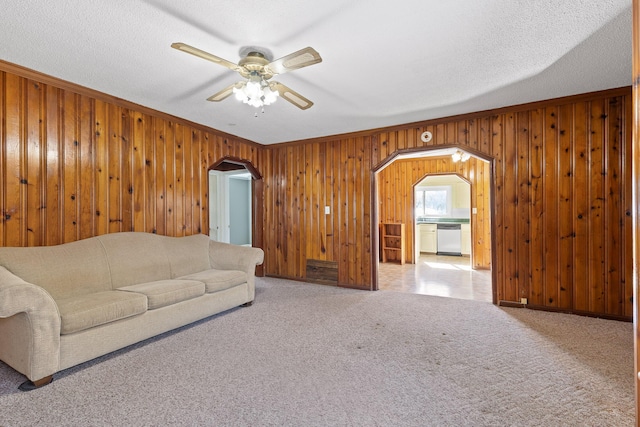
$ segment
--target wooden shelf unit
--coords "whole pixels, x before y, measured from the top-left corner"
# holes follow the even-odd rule
[[[405,262],[405,223],[381,223],[382,262],[394,262],[404,264]]]

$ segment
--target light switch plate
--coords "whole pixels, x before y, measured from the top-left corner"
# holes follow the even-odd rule
[[[328,215],[330,214],[330,206],[325,206],[325,214]]]

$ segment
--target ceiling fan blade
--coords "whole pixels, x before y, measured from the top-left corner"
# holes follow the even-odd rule
[[[302,110],[305,110],[313,106],[313,102],[296,92],[292,90],[288,87],[278,82],[271,82],[270,87],[278,91],[280,97],[286,100]]]
[[[297,69],[312,65],[321,62],[322,59],[317,51],[310,47],[308,47],[270,62],[266,67],[272,74],[280,74]]]
[[[233,92],[234,87],[239,83],[235,83],[225,88],[213,95],[208,98],[207,97],[207,101],[216,102],[222,101],[223,100],[230,96]]]
[[[176,49],[193,55],[204,59],[218,64],[230,69],[237,72],[240,68],[240,66],[236,64],[214,55],[199,49],[186,44],[179,42],[171,43],[171,47]]]

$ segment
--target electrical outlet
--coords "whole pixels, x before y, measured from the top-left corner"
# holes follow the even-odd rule
[[[521,304],[526,305],[528,302],[527,298],[521,298],[520,301]]]
[[[330,206],[325,206],[325,215],[329,215],[330,213]]]

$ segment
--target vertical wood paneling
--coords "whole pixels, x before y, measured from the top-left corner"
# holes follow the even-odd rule
[[[174,235],[186,235],[208,230],[208,167],[220,158],[211,159],[211,153],[224,153],[246,160],[255,166],[260,163],[261,146],[233,138],[202,138],[200,127],[147,110],[139,111],[136,106],[104,99],[100,95],[79,87],[77,92],[56,87],[47,76],[48,85],[9,71],[0,71],[0,246],[53,245],[107,233],[126,231],[143,231]]]
[[[557,306],[564,309],[571,308],[573,300],[573,272],[575,259],[573,254],[575,233],[574,226],[573,210],[572,183],[574,175],[574,169],[572,161],[572,140],[574,135],[573,110],[573,104],[560,106],[559,129],[559,149],[558,170],[559,174],[558,203],[559,234],[558,265],[559,270],[558,299]]]
[[[372,282],[372,218],[371,193],[372,171],[401,149],[458,145],[493,158],[493,183],[488,169],[470,163],[455,170],[476,184],[472,193],[479,211],[494,212],[493,222],[481,215],[474,217],[474,266],[490,265],[494,272],[498,300],[519,302],[524,297],[533,305],[613,316],[629,316],[632,308],[631,230],[630,109],[629,95],[619,90],[579,98],[536,104],[535,108],[504,109],[484,116],[436,121],[422,125],[287,144],[262,147],[175,118],[110,99],[81,88],[76,92],[45,83],[4,70],[0,82],[0,210],[0,244],[7,246],[54,244],[111,232],[136,230],[184,236],[208,230],[207,167],[224,155],[245,159],[261,169],[264,179],[265,273],[304,279],[306,261],[312,257],[338,262],[339,284],[368,289]],[[387,199],[385,186],[397,186],[418,174],[446,172],[449,168],[445,159],[435,159],[379,177],[381,207]],[[412,215],[410,192],[398,193],[398,202],[389,207],[389,215],[406,218]],[[418,139],[424,129],[433,132],[433,140],[425,145]],[[486,249],[494,240],[493,255]],[[324,215],[324,206],[330,206],[330,215]]]
[[[95,112],[95,101],[84,96],[80,99],[76,117],[79,119],[77,134],[78,135],[79,157],[76,169],[71,166],[65,168],[66,174],[77,176],[79,191],[80,215],[78,225],[80,229],[78,235],[78,239],[82,239],[90,237],[96,234],[96,220],[95,213],[97,209],[96,202],[96,177],[95,173],[96,165],[96,137],[94,132]],[[69,241],[73,241],[73,237],[69,236]]]
[[[530,238],[530,281],[529,298],[533,304],[544,305],[544,272],[545,268],[544,259],[544,207],[544,169],[543,165],[544,157],[543,137],[544,133],[544,111],[539,109],[531,112],[530,132],[529,173],[529,192]]]
[[[193,202],[192,198],[193,192],[193,167],[192,163],[193,141],[193,130],[187,126],[182,126],[180,149],[181,161],[181,198],[183,205],[182,209],[183,215],[182,221],[183,231],[181,235],[190,235],[194,233],[193,228]],[[208,234],[208,224],[206,231]]]
[[[606,224],[604,202],[606,198],[604,178],[606,174],[606,169],[604,163],[606,146],[605,141],[605,122],[606,118],[605,105],[605,99],[592,102],[591,112],[591,160],[590,165],[591,187],[589,192],[590,200],[590,214],[589,229],[601,231],[592,234],[589,259],[591,281],[590,312],[605,312],[605,292],[606,250],[605,243],[607,238],[604,232]]]
[[[610,237],[607,241],[607,247],[606,251],[609,256],[607,260],[606,294],[607,298],[606,312],[624,312],[624,280],[621,271],[624,265],[623,261],[625,210],[623,206],[623,182],[622,161],[623,143],[622,139],[624,122],[622,118],[623,105],[620,98],[609,99],[607,116],[608,124],[608,144],[610,148],[607,152],[606,170],[607,206],[607,233]]]
[[[95,133],[96,155],[95,172],[96,176],[95,180],[96,194],[96,209],[95,213],[96,217],[96,234],[100,235],[108,233],[108,215],[110,203],[110,199],[108,174],[108,151],[109,146],[108,141],[108,118],[107,114],[108,106],[105,102],[97,101],[95,107]]]
[[[507,291],[505,276],[505,253],[504,210],[505,202],[504,187],[505,163],[502,153],[503,149],[504,133],[502,118],[504,116],[497,114],[491,117],[491,147],[490,156],[494,158],[495,192],[493,202],[495,215],[492,222],[495,224],[492,231],[493,252],[494,256],[492,268],[494,271],[493,276],[497,282],[494,285],[497,295],[506,299]]]
[[[559,171],[558,156],[558,144],[548,144],[547,141],[558,141],[558,112],[556,107],[550,107],[546,109],[544,152],[544,213],[543,255],[544,273],[543,280],[544,306],[556,307],[558,302],[558,288],[559,278],[558,274],[559,252],[559,242],[558,237],[560,211],[558,204]]]
[[[28,242],[23,238],[27,228],[24,219],[23,204],[24,200],[22,189],[24,185],[23,177],[24,139],[22,112],[25,101],[23,97],[23,79],[6,72],[5,79],[5,88],[4,92],[5,100],[3,108],[5,113],[5,126],[3,138],[4,175],[3,179],[4,187],[4,196],[2,214],[4,225],[4,246],[26,246]]]
[[[146,230],[146,204],[147,184],[145,174],[145,143],[144,122],[143,115],[138,112],[133,112],[132,117],[132,148],[133,152],[132,157],[132,187],[133,191],[132,198],[133,209],[132,216],[134,230]]]
[[[107,233],[113,233],[122,231],[122,210],[123,198],[120,185],[122,177],[122,165],[124,154],[122,146],[121,121],[121,111],[119,107],[111,104],[105,105],[107,111],[106,124],[107,134],[105,139],[107,146],[107,157],[102,170],[106,172],[105,176],[107,181],[108,201],[107,220],[108,224],[107,229]]]
[[[473,266],[489,266],[494,272],[498,301],[519,302],[525,297],[529,305],[628,318],[631,307],[631,287],[626,284],[631,277],[629,212],[632,194],[625,185],[630,173],[624,154],[630,145],[628,96],[618,92],[614,97],[603,93],[574,102],[570,99],[557,102],[539,103],[532,109],[505,110],[483,117],[430,123],[422,127],[388,129],[365,137],[348,135],[337,139],[318,140],[267,147],[273,173],[266,178],[265,198],[275,197],[283,203],[272,204],[273,212],[265,212],[265,224],[274,224],[273,231],[267,229],[265,239],[277,247],[286,245],[301,248],[303,260],[317,256],[318,248],[327,248],[327,259],[337,260],[340,285],[368,288],[372,280],[369,249],[372,212],[369,200],[372,171],[399,150],[426,146],[455,145],[475,150],[493,158],[493,184],[490,170],[471,163],[453,170],[473,182],[473,200],[479,210],[487,214],[474,216]],[[451,172],[446,158],[424,160],[401,168],[389,165],[378,174],[379,221],[400,221],[412,224],[411,191],[398,190],[418,174]],[[310,143],[326,160],[320,167],[323,181],[309,180],[295,166],[296,155],[287,155]],[[298,265],[274,254],[278,269],[267,267],[266,273],[305,279]],[[293,179],[304,179],[307,197],[297,200],[305,206],[294,206],[292,200],[299,192],[281,184]],[[327,227],[320,231],[312,225],[322,216],[323,206],[313,202],[316,195],[333,209],[325,219]],[[424,146],[418,138],[425,128],[433,132],[433,140]],[[289,230],[304,223],[298,234],[282,234],[281,226]],[[408,246],[412,246],[414,231],[409,227],[407,231]],[[309,151],[299,149],[299,160],[306,159]],[[407,248],[406,259],[413,259],[413,248]],[[493,209],[493,227],[488,215]],[[311,170],[317,166],[304,160]]]
[[[590,120],[587,103],[575,103],[575,135],[572,154],[574,163],[574,179],[571,194],[583,194],[583,197],[574,197],[573,214],[575,231],[574,246],[574,255],[576,260],[584,260],[589,259],[589,247],[590,243],[588,223],[589,213],[589,162],[589,142],[588,131]],[[588,263],[575,263],[574,268],[574,306],[576,310],[589,311],[589,283],[591,279],[589,273],[590,269]]]
[[[23,206],[23,216],[26,220],[26,240],[28,246],[43,245],[43,219],[45,214],[41,208],[41,202],[43,182],[43,171],[42,164],[44,153],[43,138],[41,134],[41,109],[43,105],[41,101],[42,93],[40,84],[29,79],[26,83],[26,103],[25,108],[26,144],[24,152],[25,164],[23,171],[23,197],[26,202]]]
[[[632,320],[633,316],[635,301],[634,278],[635,270],[634,266],[636,262],[634,252],[635,237],[633,237],[634,223],[633,213],[634,209],[632,204],[637,195],[634,183],[637,180],[634,178],[635,170],[633,165],[634,159],[633,143],[634,123],[635,112],[633,96],[628,96],[623,98],[624,102],[624,110],[621,115],[624,119],[623,127],[621,137],[621,156],[623,160],[621,168],[622,174],[622,184],[623,188],[622,197],[624,209],[624,223],[621,228],[622,238],[624,242],[624,250],[621,260],[621,279],[624,288],[623,297],[624,316]],[[631,139],[631,144],[626,143],[626,139]],[[629,230],[632,230],[632,236],[629,236]],[[630,276],[627,272],[632,272]],[[631,179],[627,178],[631,175]]]
[[[508,301],[518,301],[524,296],[520,294],[518,260],[518,228],[524,225],[518,223],[518,183],[517,176],[518,170],[517,151],[518,147],[516,136],[517,132],[515,115],[511,113],[504,116],[503,132],[505,139],[510,142],[504,145],[504,156],[505,165],[504,174],[503,226],[504,232],[502,240],[504,245],[504,270],[505,290],[504,299]]]
[[[46,177],[44,183],[44,193],[42,199],[42,208],[45,212],[44,237],[46,245],[53,241],[60,241],[60,233],[70,232],[75,233],[75,228],[71,225],[75,222],[77,213],[76,202],[69,197],[75,193],[75,182],[65,181],[64,169],[63,165],[67,162],[73,163],[75,158],[74,145],[69,146],[69,141],[63,134],[63,129],[55,125],[63,119],[59,115],[60,106],[65,101],[59,98],[58,89],[51,87],[46,87],[45,118],[45,137],[44,141],[45,151],[45,161],[43,168]],[[67,218],[59,213],[64,207],[64,202],[67,198],[72,206],[68,206],[69,214]],[[61,153],[55,156],[51,153]],[[71,132],[75,130],[74,125]]]
[[[517,211],[516,224],[517,229],[515,246],[516,250],[515,260],[517,264],[517,276],[519,291],[518,298],[528,298],[531,293],[531,258],[530,211],[531,204],[530,197],[530,186],[531,154],[530,150],[531,142],[530,136],[531,118],[530,112],[519,112],[515,117],[516,156],[517,160],[515,176],[517,185],[517,191],[515,207]]]
[[[121,219],[122,217],[121,228],[122,231],[134,231],[133,220],[133,196],[134,192],[133,183],[133,177],[134,173],[133,168],[134,155],[133,148],[134,145],[131,136],[133,131],[132,126],[132,113],[129,109],[123,108],[121,116],[121,142],[122,146],[121,181],[122,206]]]

